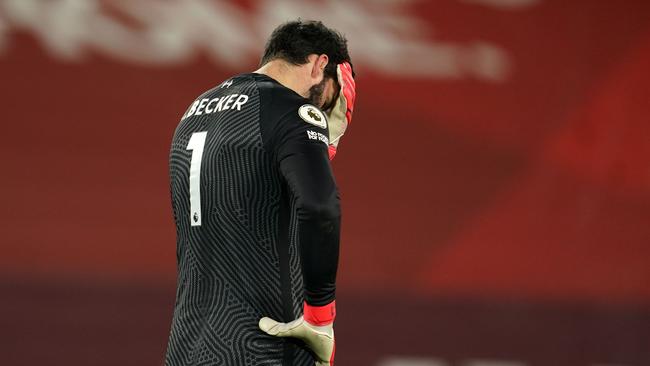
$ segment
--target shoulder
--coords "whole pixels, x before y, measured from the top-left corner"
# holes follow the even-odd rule
[[[265,75],[259,74],[251,74],[257,81],[262,104],[266,104],[267,110],[267,115],[271,119],[278,122],[287,121],[310,124],[325,129],[327,128],[327,117],[319,108],[312,104],[305,98],[301,96],[292,90],[282,85],[273,79]]]
[[[281,116],[290,111],[297,111],[300,106],[308,102],[307,100],[292,90],[284,86],[277,81],[268,76],[261,74],[252,73],[246,75],[255,80],[261,99],[261,103],[269,107],[268,113]]]

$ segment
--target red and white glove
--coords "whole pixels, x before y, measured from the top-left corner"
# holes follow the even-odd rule
[[[303,308],[303,316],[288,323],[281,323],[267,317],[260,319],[259,324],[259,328],[266,333],[273,336],[282,337],[292,337],[300,339],[311,349],[316,360],[315,366],[333,366],[335,351],[335,342],[333,326],[333,322],[336,314],[335,305],[335,300],[331,303],[324,306],[311,306],[305,302]]]
[[[329,132],[329,159],[333,159],[337,151],[338,144],[351,121],[356,95],[356,85],[352,73],[352,69],[349,63],[345,62],[337,66],[337,71],[338,81],[341,88],[336,102],[332,109],[326,112],[328,118]]]

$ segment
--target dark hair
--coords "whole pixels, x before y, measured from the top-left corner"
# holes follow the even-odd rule
[[[281,59],[295,65],[301,65],[307,63],[309,54],[326,54],[329,60],[324,72],[325,76],[337,80],[336,66],[343,62],[348,62],[352,65],[348,51],[346,38],[338,32],[325,26],[321,21],[303,21],[299,19],[295,21],[290,21],[280,25],[274,30],[266,44],[263,56],[260,63],[261,66],[275,59]]]

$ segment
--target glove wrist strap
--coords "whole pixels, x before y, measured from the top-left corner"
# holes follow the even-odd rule
[[[323,326],[331,324],[334,320],[336,315],[336,310],[335,301],[333,301],[327,305],[321,306],[314,306],[310,305],[306,302],[304,302],[303,311],[303,316],[306,321],[311,324],[317,326]]]

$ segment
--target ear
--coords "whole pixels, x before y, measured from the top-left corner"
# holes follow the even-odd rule
[[[318,55],[309,55],[309,61],[315,60],[312,67],[311,74],[312,79],[316,79],[320,81],[324,76],[324,69],[330,60],[326,54]]]

